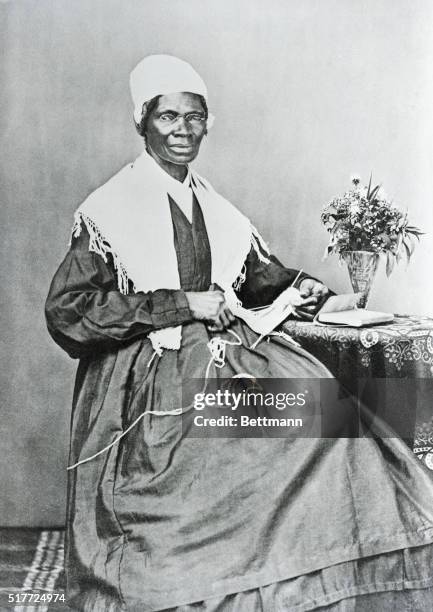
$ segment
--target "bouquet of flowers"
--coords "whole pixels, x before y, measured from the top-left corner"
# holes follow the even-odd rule
[[[330,235],[330,240],[325,253],[325,257],[333,253],[338,254],[342,260],[349,251],[364,251],[386,255],[386,272],[388,277],[391,273],[395,263],[400,261],[401,257],[405,254],[409,263],[415,244],[415,238],[419,241],[419,236],[423,234],[417,227],[409,224],[407,212],[403,212],[392,203],[384,193],[380,185],[371,186],[371,176],[368,186],[361,186],[359,176],[352,176],[353,187],[342,196],[333,198],[322,210],[321,219]]]

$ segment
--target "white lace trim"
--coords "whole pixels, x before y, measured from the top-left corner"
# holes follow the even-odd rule
[[[235,291],[239,291],[246,279],[246,263],[244,263],[242,267],[241,272],[232,285],[232,286]]]
[[[256,228],[251,224],[251,244],[257,254],[260,261],[267,264],[271,263],[269,257],[267,257],[270,253],[269,249],[267,245]]]
[[[113,263],[117,277],[117,283],[119,291],[125,295],[129,293],[129,279],[127,271],[121,262],[118,256],[112,249],[109,243],[103,236],[93,221],[88,217],[80,212],[77,212],[74,217],[74,224],[72,230],[72,237],[79,237],[82,230],[82,222],[84,222],[89,235],[89,251],[97,254],[101,256],[106,264],[107,262],[107,254],[112,255]],[[135,285],[132,291],[136,291]]]
[[[261,262],[268,264],[270,263],[270,259],[264,254],[264,252],[269,256],[269,249],[267,245],[264,241],[255,227],[251,224],[251,245],[258,257]],[[247,273],[246,262],[243,265],[240,273],[233,283],[232,286],[235,291],[239,291],[244,283],[246,279],[246,271]]]

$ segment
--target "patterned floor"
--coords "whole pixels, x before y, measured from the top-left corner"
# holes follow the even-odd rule
[[[64,602],[64,582],[63,563],[64,559],[63,530],[20,529],[0,529],[0,612],[57,612],[70,610]]]

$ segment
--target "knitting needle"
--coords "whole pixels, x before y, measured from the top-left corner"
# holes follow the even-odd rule
[[[293,287],[300,277],[303,272],[303,269],[301,269],[296,276],[294,280],[290,286],[291,287]]]

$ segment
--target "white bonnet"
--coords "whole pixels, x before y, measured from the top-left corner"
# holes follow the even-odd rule
[[[157,96],[180,92],[189,92],[203,96],[207,102],[208,96],[206,85],[198,73],[186,62],[176,57],[168,55],[150,55],[140,61],[130,74],[130,86],[134,107],[134,117],[137,124],[141,122],[143,104]]]

